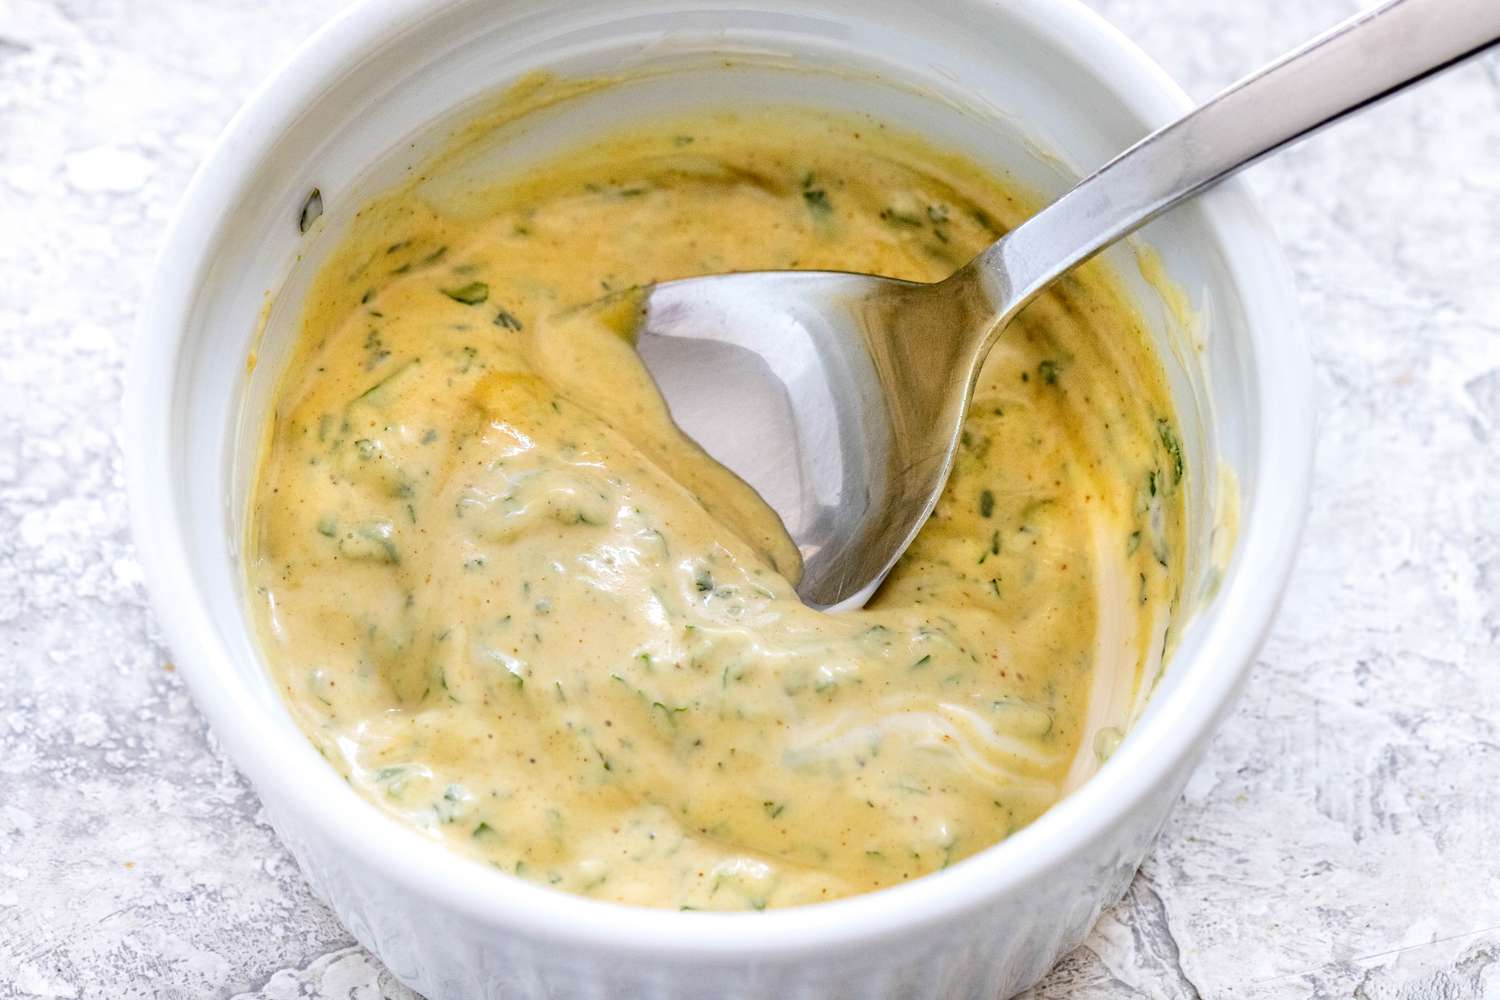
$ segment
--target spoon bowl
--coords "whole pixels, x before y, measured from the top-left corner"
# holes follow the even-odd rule
[[[958,277],[933,285],[840,272],[744,272],[664,283],[649,289],[636,337],[637,348],[678,424],[710,454],[753,486],[778,514],[804,557],[799,594],[812,607],[835,610],[863,605],[927,519],[950,471],[977,361],[976,346],[951,337],[951,331],[977,329],[992,315],[989,301]]]

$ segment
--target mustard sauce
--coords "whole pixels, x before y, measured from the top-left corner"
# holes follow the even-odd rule
[[[625,130],[470,193],[461,214],[425,199],[420,178],[371,202],[318,273],[281,386],[254,492],[248,582],[263,652],[296,720],[324,756],[373,804],[458,851],[537,883],[602,899],[673,908],[747,909],[808,903],[886,887],[950,865],[1005,838],[1054,803],[1081,748],[1095,672],[1118,669],[1137,679],[1181,586],[1184,470],[1165,381],[1135,314],[1103,264],[1087,264],[1034,303],[1001,338],[983,372],[950,484],[930,522],[865,611],[828,615],[805,608],[794,592],[798,553],[767,506],[678,434],[625,336],[569,311],[631,286],[699,274],[766,268],[837,269],[937,281],[1026,216],[1026,202],[973,164],[867,120],[784,108],[760,114],[709,113]]]

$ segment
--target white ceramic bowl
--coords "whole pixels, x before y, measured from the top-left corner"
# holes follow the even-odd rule
[[[250,454],[307,274],[355,205],[429,151],[467,104],[535,68],[578,74],[657,72],[638,87],[615,89],[555,127],[563,131],[676,106],[776,100],[865,109],[953,145],[1048,196],[1188,105],[1184,94],[1132,44],[1071,0],[950,0],[932,5],[884,0],[365,0],[316,35],[236,116],[184,196],[139,322],[126,401],[129,483],[137,544],[167,638],[217,736],[256,787],[285,843],[348,928],[400,978],[431,998],[621,996],[998,997],[1028,986],[1082,938],[1103,907],[1122,893],[1244,676],[1267,629],[1293,559],[1308,488],[1312,433],[1310,365],[1298,332],[1289,280],[1271,233],[1244,189],[1232,184],[1154,224],[1143,235],[1190,298],[1201,327],[1183,330],[1140,278],[1131,250],[1111,250],[1163,349],[1190,456],[1194,583],[1204,581],[1214,471],[1220,458],[1236,471],[1243,499],[1239,544],[1216,597],[1193,621],[1144,713],[1100,772],[1028,828],[948,870],[872,894],[804,908],[726,915],[626,908],[549,891],[454,855],[363,802],[318,756],[285,712],[249,638],[239,557]],[[312,186],[320,187],[329,215],[304,237],[295,220]],[[278,312],[258,343],[260,309],[274,293]],[[262,360],[249,375],[244,360],[255,349]],[[515,147],[550,141],[545,129]]]

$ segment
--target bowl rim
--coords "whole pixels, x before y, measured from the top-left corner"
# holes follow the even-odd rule
[[[1256,450],[1246,462],[1257,471],[1258,495],[1242,520],[1235,561],[1218,595],[1219,617],[1177,686],[1154,699],[1155,717],[1135,729],[1101,771],[1019,832],[947,869],[896,886],[828,902],[752,913],[683,913],[594,900],[546,888],[480,865],[380,814],[334,773],[297,773],[302,761],[235,671],[201,595],[195,589],[174,491],[169,448],[176,374],[205,258],[219,237],[219,209],[247,186],[257,168],[256,157],[317,95],[377,46],[436,14],[431,0],[361,0],[318,29],[239,109],[197,170],[176,209],[138,317],[128,365],[123,427],[133,536],[158,619],[199,705],[235,762],[256,786],[366,870],[400,889],[486,925],[607,950],[642,952],[681,960],[732,961],[770,952],[780,956],[858,946],[958,917],[1049,873],[1102,837],[1206,740],[1232,702],[1270,626],[1296,553],[1309,497],[1313,449],[1312,364],[1298,327],[1292,279],[1275,237],[1244,182],[1235,178],[1198,201],[1208,230],[1228,249],[1255,347]],[[1145,52],[1078,0],[952,0],[968,17],[992,17],[997,9],[1102,68],[1121,100],[1153,127],[1178,116],[1193,102]]]

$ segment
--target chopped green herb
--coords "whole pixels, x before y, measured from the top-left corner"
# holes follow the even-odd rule
[[[419,363],[420,359],[414,359],[405,363],[377,382],[358,396],[354,402],[358,402],[370,399],[381,389],[387,385],[393,380],[413,366]]]
[[[658,711],[662,712],[664,717],[669,724],[675,727],[676,723],[675,715],[689,711],[689,706],[669,706],[662,702],[658,701],[652,701],[652,711]]]
[[[488,297],[489,289],[487,283],[476,281],[453,289],[443,289],[443,294],[454,300],[467,305],[475,305],[485,302]]]
[[[1170,468],[1174,485],[1180,483],[1184,474],[1184,461],[1181,444],[1170,422],[1164,418],[1158,418],[1157,423],[1159,437],[1171,460]]]
[[[349,559],[375,561],[396,565],[400,563],[399,553],[393,538],[393,528],[389,522],[371,522],[351,531],[345,532],[339,540],[338,547],[340,555]]]
[[[987,519],[992,517],[995,505],[995,497],[992,491],[988,489],[981,490],[979,501],[979,512],[982,517]]]
[[[299,214],[299,232],[306,233],[312,226],[315,221],[322,216],[324,210],[323,201],[320,190],[314,187],[305,200]]]
[[[1055,361],[1049,360],[1044,360],[1038,364],[1038,371],[1044,382],[1049,385],[1054,385],[1058,384],[1059,367]]]
[[[814,216],[825,217],[832,213],[832,207],[825,190],[820,188],[804,190],[803,194],[804,200],[809,210]]]
[[[494,325],[513,331],[521,331],[523,328],[523,324],[513,313],[502,307],[499,311],[494,320]]]
[[[893,208],[886,208],[881,211],[879,217],[889,225],[900,228],[920,228],[924,225],[922,219],[914,215],[902,212]]]

